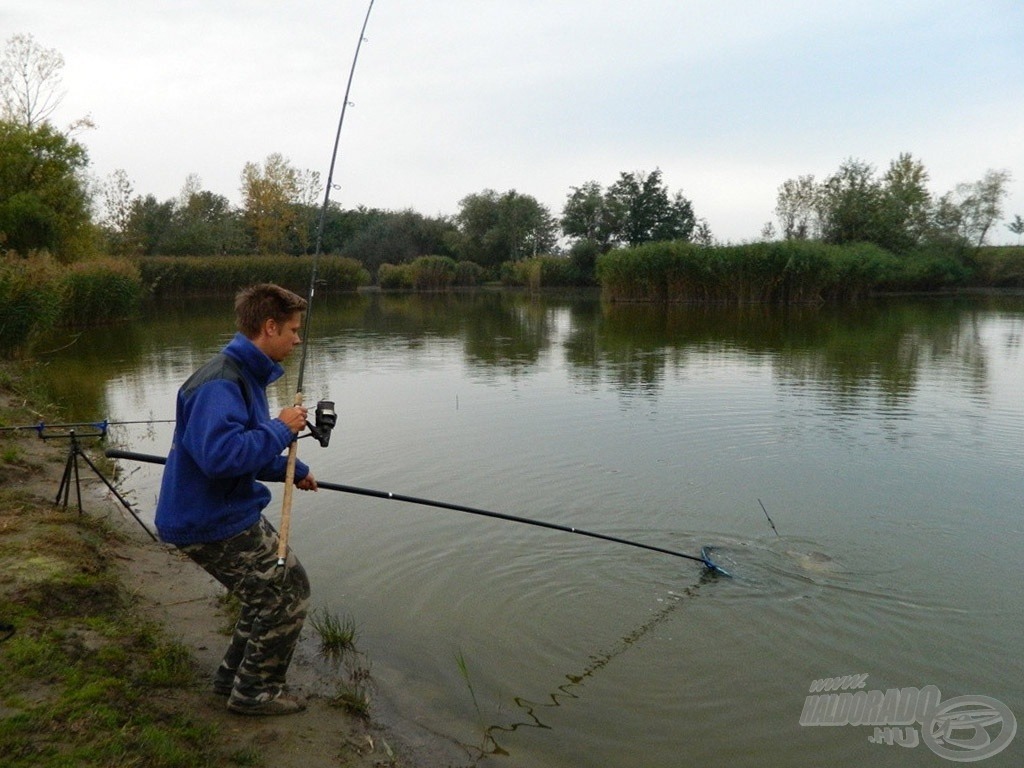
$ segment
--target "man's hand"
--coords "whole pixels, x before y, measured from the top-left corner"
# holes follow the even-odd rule
[[[311,471],[305,477],[300,480],[295,481],[295,487],[305,491],[317,491],[318,489],[317,483]]]
[[[291,406],[293,407],[284,408],[280,413],[278,417],[290,430],[293,434],[298,434],[306,425],[307,408],[300,406]]]

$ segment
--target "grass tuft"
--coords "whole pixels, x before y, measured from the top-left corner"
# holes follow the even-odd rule
[[[346,614],[342,618],[324,608],[319,608],[310,613],[309,620],[311,625],[319,637],[322,652],[329,656],[338,656],[346,652],[355,650],[355,642],[358,634],[353,617]]]

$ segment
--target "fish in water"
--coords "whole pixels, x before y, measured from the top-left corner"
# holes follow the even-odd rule
[[[806,552],[799,552],[791,550],[786,553],[794,559],[801,568],[806,571],[816,573],[832,573],[836,571],[837,565],[833,558],[824,553],[818,551]]]

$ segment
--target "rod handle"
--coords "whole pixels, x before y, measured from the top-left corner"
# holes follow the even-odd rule
[[[293,439],[289,446],[285,476],[281,519],[279,533],[278,555],[277,566],[282,568],[285,564],[287,555],[295,475],[297,456],[297,439]],[[294,406],[303,406],[303,395],[300,391],[296,393]]]

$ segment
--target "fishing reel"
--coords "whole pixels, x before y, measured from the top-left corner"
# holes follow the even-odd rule
[[[334,409],[334,401],[321,400],[317,404],[315,411],[315,423],[307,423],[310,435],[314,437],[322,447],[328,447],[332,431],[336,425],[337,421],[337,415]]]

